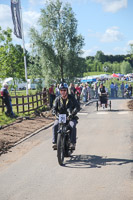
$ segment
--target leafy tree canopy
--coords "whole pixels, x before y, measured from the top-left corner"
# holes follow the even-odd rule
[[[22,80],[26,79],[25,78],[24,60],[23,55],[23,50],[21,46],[19,45],[13,45],[12,40],[12,35],[11,37],[12,31],[12,30],[8,28],[6,29],[8,30],[2,30],[0,26],[0,78],[4,78],[3,79],[8,77],[12,77],[14,81],[14,86],[17,79]]]
[[[84,43],[83,37],[81,35],[77,35],[77,21],[71,7],[68,3],[64,5],[60,0],[50,1],[43,10],[41,8],[41,15],[39,21],[40,29],[38,32],[35,28],[31,28],[30,34],[31,36],[31,41],[34,45],[33,44],[34,53],[40,56],[40,62],[42,66],[42,72],[45,76],[48,81],[53,79],[58,80],[69,77],[73,77],[77,75],[77,73],[80,69],[78,61],[78,57],[81,53],[81,49]]]

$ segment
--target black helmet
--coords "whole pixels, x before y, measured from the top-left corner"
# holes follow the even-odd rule
[[[66,89],[68,89],[68,87],[67,83],[61,83],[59,86],[59,90]]]

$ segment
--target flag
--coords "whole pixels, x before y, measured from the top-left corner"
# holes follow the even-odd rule
[[[12,18],[14,26],[14,33],[16,36],[17,37],[21,39],[22,39],[22,33],[21,20],[20,13],[19,4],[19,0],[11,0],[11,8]]]

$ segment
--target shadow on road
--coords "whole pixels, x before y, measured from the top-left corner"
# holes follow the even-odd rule
[[[126,159],[110,158],[106,158],[105,156],[105,158],[101,156],[91,155],[73,155],[70,159],[65,162],[65,167],[74,168],[101,168],[102,166],[113,165],[125,165],[123,164],[133,163],[133,160]]]

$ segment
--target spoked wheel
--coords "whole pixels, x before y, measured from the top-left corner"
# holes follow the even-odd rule
[[[109,103],[110,111],[111,109],[111,100]]]
[[[98,100],[96,103],[96,108],[98,112]]]
[[[64,136],[60,134],[58,134],[57,141],[57,156],[59,165],[63,165],[64,159]]]

